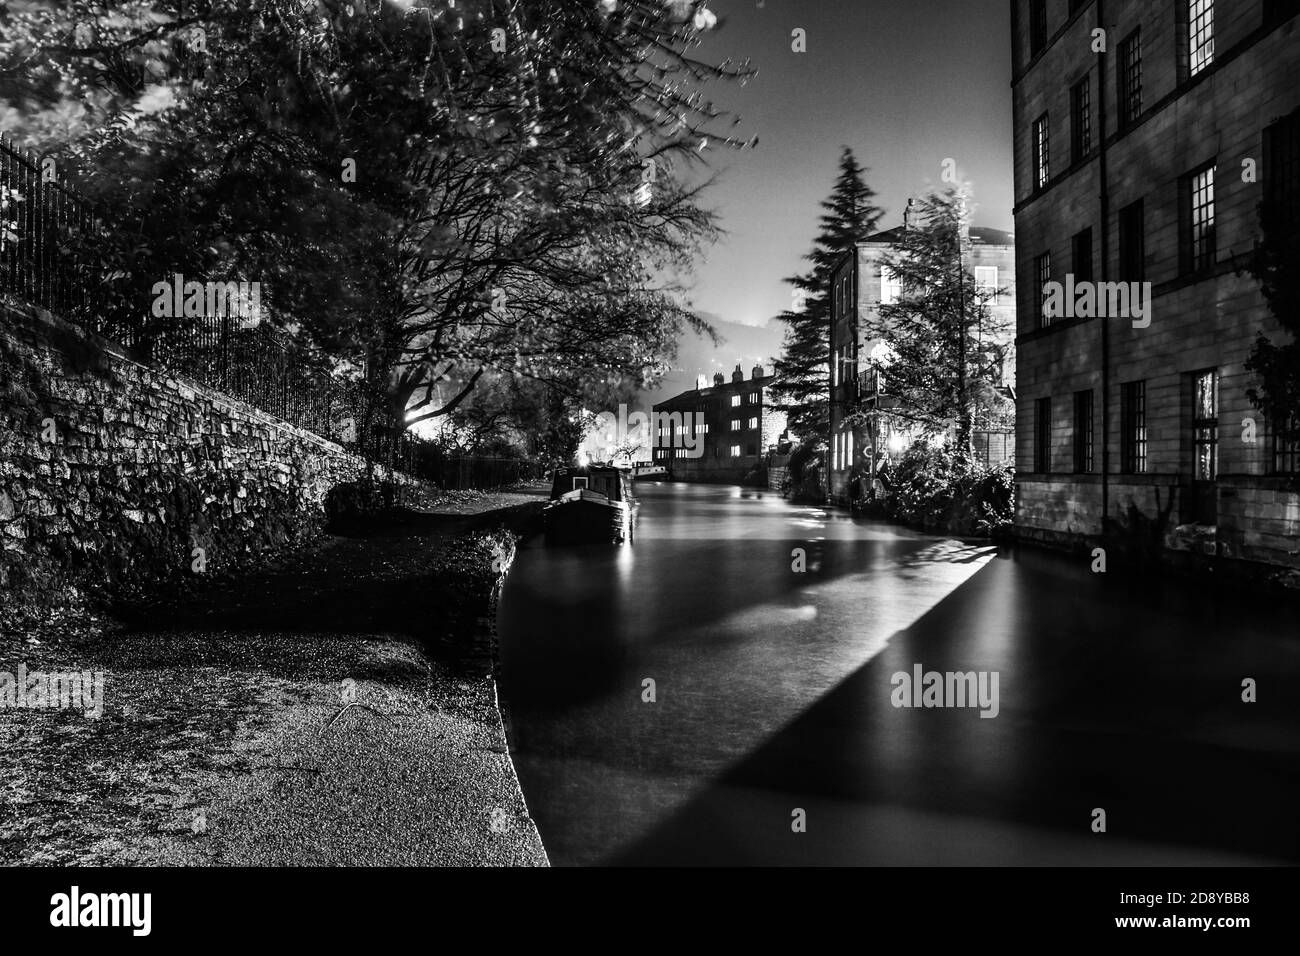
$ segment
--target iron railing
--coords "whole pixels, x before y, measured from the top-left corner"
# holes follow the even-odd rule
[[[91,285],[79,274],[71,246],[77,236],[95,228],[91,204],[71,189],[57,181],[58,168],[50,161],[20,147],[0,130],[0,291],[69,318],[76,316],[85,321]]]
[[[331,375],[270,323],[233,314],[169,318],[163,322],[113,306],[102,293],[103,280],[80,252],[88,238],[104,234],[103,217],[96,216],[93,204],[57,179],[59,171],[0,132],[0,293],[47,311],[122,345],[155,364],[338,443],[363,456],[449,489],[489,489],[545,477],[545,465],[533,460],[450,455],[441,447],[405,432],[395,443],[382,421],[385,416],[366,414],[377,399],[364,393],[362,384]]]
[[[410,475],[430,481],[445,489],[470,489],[487,490],[545,478],[546,465],[538,460],[480,456],[462,456],[449,454],[442,446],[406,433],[399,443],[393,464],[396,468]]]
[[[350,441],[349,420],[358,420],[357,390],[308,361],[282,332],[265,322],[248,323],[233,314],[152,321],[144,312],[129,314],[103,294],[103,282],[80,249],[105,229],[91,202],[61,181],[58,167],[19,145],[0,131],[0,293],[49,312],[129,348],[139,356],[303,428],[335,440]]]

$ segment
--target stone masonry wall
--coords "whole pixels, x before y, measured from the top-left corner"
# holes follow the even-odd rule
[[[325,497],[333,486],[363,477],[369,465],[341,447],[223,395],[134,361],[124,350],[49,315],[0,304],[0,595],[4,602],[53,603],[160,583],[180,576],[233,569],[270,552],[308,542],[323,530]]]

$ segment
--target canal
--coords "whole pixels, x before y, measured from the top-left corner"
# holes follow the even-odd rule
[[[523,544],[499,603],[501,686],[514,758],[529,807],[554,864],[1225,864],[1300,860],[1296,808],[1300,789],[1300,617],[1294,607],[1256,597],[1216,596],[1180,582],[1089,572],[1089,559],[929,536],[821,508],[793,505],[771,492],[724,486],[640,482],[641,513],[634,547],[549,547],[539,537]],[[900,673],[996,674],[996,707],[956,706],[901,706]],[[1242,702],[1242,681],[1255,680],[1257,701]]]

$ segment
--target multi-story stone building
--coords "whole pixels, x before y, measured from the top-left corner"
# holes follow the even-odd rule
[[[656,437],[652,462],[665,466],[674,480],[737,483],[764,466],[768,452],[775,446],[786,429],[786,415],[771,406],[771,390],[777,378],[760,366],[754,366],[750,379],[745,379],[741,367],[737,365],[728,382],[721,372],[715,374],[711,386],[704,374],[698,377],[696,389],[684,392],[654,406],[656,427],[662,431]],[[687,440],[671,433],[678,423],[694,430]],[[693,444],[699,449],[698,455],[691,450]]]
[[[1158,543],[1167,557],[1180,550],[1300,568],[1300,502],[1295,445],[1247,399],[1247,357],[1260,331],[1278,340],[1280,332],[1256,281],[1242,269],[1260,234],[1260,203],[1296,203],[1300,192],[1300,3],[1296,0],[1012,0],[1018,310],[1017,527],[1022,538],[1077,543],[1107,536]]]
[[[884,359],[879,342],[870,338],[872,329],[878,327],[880,306],[894,303],[901,291],[898,279],[885,264],[908,225],[906,214],[904,224],[857,243],[853,253],[845,253],[832,274],[830,357],[831,365],[829,491],[832,501],[844,503],[851,497],[848,485],[853,475],[874,476],[873,463],[897,457],[910,443],[916,430],[903,419],[889,414],[893,404],[888,393],[888,370],[880,365]],[[999,385],[1009,390],[1014,386],[1015,274],[1015,247],[1012,233],[985,227],[970,227],[966,271],[972,273],[978,286],[989,293],[990,327],[1005,329],[994,346],[1000,356],[995,374]],[[1011,457],[1011,435],[981,430],[976,435],[977,450],[988,459],[997,462]],[[862,425],[845,422],[849,414],[873,409],[879,413]]]

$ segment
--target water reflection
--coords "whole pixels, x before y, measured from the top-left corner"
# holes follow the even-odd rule
[[[1297,775],[1296,717],[1282,703],[1299,691],[1295,612],[1189,605],[1185,592],[1083,574],[1070,558],[1029,552],[1013,557],[985,544],[939,539],[735,488],[659,484],[639,487],[642,505],[635,548],[549,548],[537,540],[524,545],[501,602],[502,686],[521,783],[554,863],[641,862],[1057,862],[1101,852],[1077,829],[1079,805],[1116,807],[1130,821],[1127,833],[1110,835],[1103,861],[1233,862],[1240,858],[1295,858]],[[920,662],[929,670],[1000,672],[1000,714],[988,720],[971,711],[897,709],[890,704],[890,675]],[[1233,690],[1242,668],[1269,675],[1275,702],[1242,715]],[[1206,826],[1178,795],[1214,789],[1219,823]],[[788,821],[791,806],[805,807],[817,825],[791,843]],[[1264,741],[1277,752],[1254,764],[1242,752]],[[655,680],[657,701],[641,701],[646,678]],[[792,569],[797,548],[806,550],[806,571]]]

